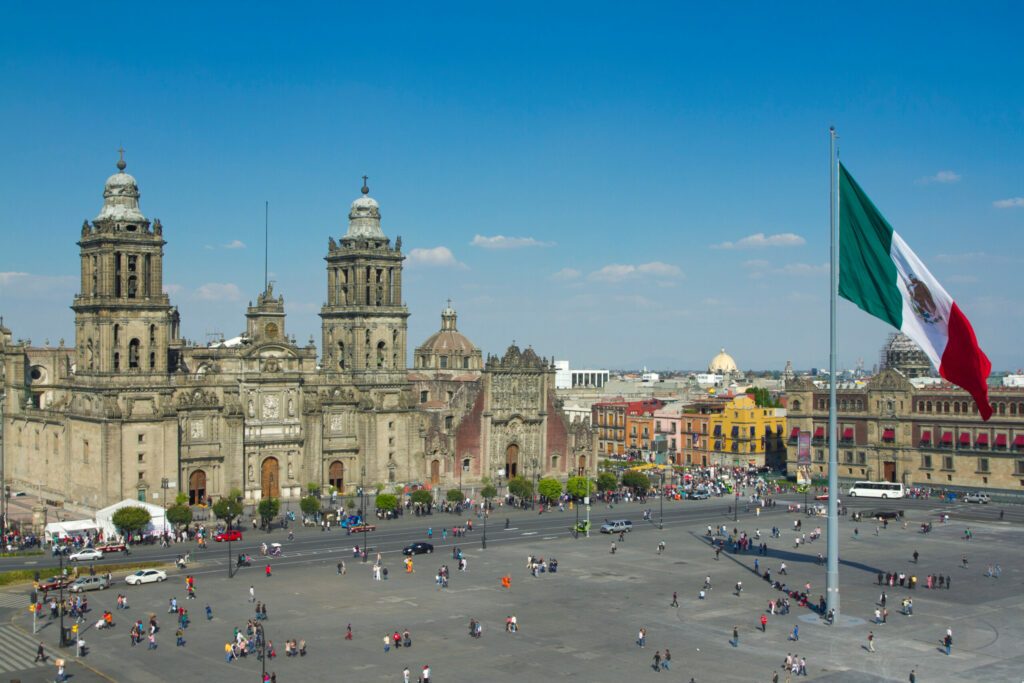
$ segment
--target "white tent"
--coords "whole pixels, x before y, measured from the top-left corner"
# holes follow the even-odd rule
[[[61,538],[82,534],[86,532],[95,532],[100,528],[95,521],[86,519],[87,520],[75,520],[60,522],[51,522],[46,525],[44,530],[46,539]]]
[[[102,509],[96,513],[96,523],[103,530],[106,537],[120,533],[113,524],[112,517],[117,510],[126,507],[142,507],[149,511],[151,518],[149,525],[142,530],[142,534],[161,534],[165,532],[172,533],[174,528],[165,519],[164,509],[160,506],[133,499],[126,499]]]

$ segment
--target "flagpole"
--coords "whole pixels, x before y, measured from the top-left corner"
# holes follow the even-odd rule
[[[829,160],[830,170],[829,212],[830,240],[830,340],[829,363],[829,413],[828,436],[829,461],[828,480],[829,489],[827,527],[826,607],[836,620],[840,616],[838,519],[838,456],[837,452],[836,379],[837,375],[836,358],[836,317],[839,261],[837,193],[837,164],[836,131],[834,126],[829,128],[830,154]]]

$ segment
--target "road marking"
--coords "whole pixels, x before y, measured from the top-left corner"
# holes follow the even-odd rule
[[[560,537],[556,536],[546,536],[541,539],[543,540],[554,540]]]
[[[517,527],[509,527],[511,528],[506,528],[503,530],[510,531],[514,531],[520,529]]]
[[[536,535],[540,532],[532,531],[530,532],[523,532],[521,535],[523,536],[527,536]]]
[[[2,625],[0,629],[0,672],[4,673],[22,670],[45,665],[41,662],[34,662],[37,641],[17,628],[11,625]]]

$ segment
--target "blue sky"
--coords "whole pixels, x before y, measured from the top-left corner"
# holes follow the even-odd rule
[[[463,331],[486,352],[499,352],[513,340],[580,366],[699,368],[724,345],[744,368],[812,367],[827,364],[827,127],[838,126],[843,161],[876,203],[962,305],[997,369],[1023,367],[1024,301],[1020,288],[1024,218],[1024,53],[1018,41],[1024,10],[1018,3],[862,3],[852,4],[516,3],[500,9],[484,3],[310,3],[286,6],[272,3],[44,8],[13,2],[0,8],[0,124],[5,132],[0,170],[0,312],[18,337],[74,339],[71,298],[77,289],[77,238],[82,220],[96,215],[120,145],[141,188],[143,213],[164,223],[165,279],[189,339],[242,331],[244,307],[262,288],[263,201],[270,201],[272,277],[286,300],[289,330],[301,341],[319,334],[327,237],[344,235],[348,208],[367,173],[389,237],[401,236],[408,255],[404,292],[411,311],[410,348],[437,329],[444,301],[451,296]],[[874,363],[888,330],[843,301],[840,310],[840,364]]]

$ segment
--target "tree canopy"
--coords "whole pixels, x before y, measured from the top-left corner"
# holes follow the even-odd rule
[[[177,503],[166,510],[166,517],[168,521],[180,528],[184,528],[190,524],[193,518],[193,514],[191,509],[187,504]]]
[[[486,500],[494,499],[497,495],[497,490],[493,484],[486,484],[481,491],[481,496]]]
[[[235,488],[230,491],[228,496],[217,501],[212,507],[214,514],[217,518],[225,520],[228,526],[243,513],[243,507],[241,501],[243,496],[241,490]]]
[[[508,489],[511,494],[522,499],[528,499],[532,497],[533,493],[533,483],[528,478],[521,476],[516,476],[508,481]]]
[[[650,488],[650,479],[646,474],[632,470],[625,472],[622,476],[622,484],[627,487],[634,489],[635,492],[640,493],[646,491]]]
[[[414,504],[427,505],[431,504],[433,500],[432,492],[425,489],[419,489],[411,493],[410,499]]]
[[[308,517],[312,517],[318,514],[320,510],[320,501],[318,497],[314,495],[310,495],[300,499],[300,510]]]
[[[602,472],[598,475],[597,486],[600,491],[610,491],[616,489],[618,482],[617,477],[612,472]]]
[[[112,516],[112,524],[123,533],[130,533],[142,530],[151,520],[151,514],[146,508],[139,506],[129,506],[116,510]]]
[[[563,491],[561,483],[557,479],[551,478],[544,478],[539,481],[538,488],[540,495],[550,502],[557,502]]]
[[[265,524],[270,522],[280,512],[280,500],[277,498],[270,497],[261,499],[258,505],[258,513]]]
[[[378,509],[386,511],[395,511],[398,506],[398,497],[393,494],[383,493],[376,496],[376,505]]]
[[[463,499],[463,493],[458,489],[448,489],[446,494],[446,498],[449,502],[454,503],[460,503]]]
[[[581,476],[575,476],[569,478],[566,485],[566,492],[576,499],[581,499],[589,495],[594,489],[594,482],[587,477]]]

